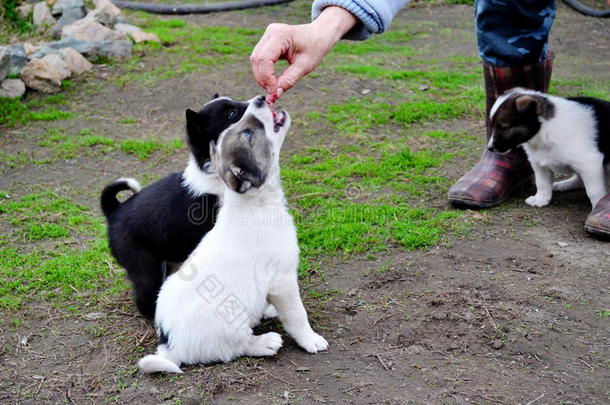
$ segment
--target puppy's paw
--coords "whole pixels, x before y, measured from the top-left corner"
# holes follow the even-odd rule
[[[554,182],[552,185],[552,191],[563,192],[583,188],[582,181],[578,178],[570,178],[570,179]]]
[[[252,336],[252,339],[250,345],[247,349],[245,354],[251,356],[259,357],[266,356],[273,356],[277,354],[278,350],[282,347],[283,341],[281,336],[277,333],[273,332],[270,332],[265,334],[257,336]]]
[[[298,339],[297,342],[303,349],[310,353],[316,353],[327,350],[328,346],[328,343],[325,338],[315,333],[313,333],[305,337]]]
[[[276,318],[278,315],[276,308],[271,304],[269,304],[266,308],[263,314],[263,319],[267,319]]]
[[[551,198],[543,197],[538,196],[538,195],[528,197],[525,201],[525,203],[531,206],[536,207],[542,207],[547,206],[550,202]]]

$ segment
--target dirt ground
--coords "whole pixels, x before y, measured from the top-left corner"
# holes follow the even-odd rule
[[[183,376],[142,376],[134,365],[141,355],[136,346],[150,352],[155,346],[154,330],[136,315],[127,293],[108,300],[103,307],[106,317],[97,321],[69,315],[41,302],[32,303],[24,313],[27,323],[0,331],[0,403],[109,403],[316,404],[599,404],[610,403],[610,317],[600,315],[610,309],[610,245],[587,237],[581,228],[589,208],[583,191],[557,195],[550,207],[535,210],[522,204],[523,194],[497,209],[467,214],[479,220],[475,228],[426,251],[407,252],[397,248],[372,258],[358,256],[324,261],[324,276],[310,279],[306,288],[318,291],[323,298],[304,295],[315,328],[331,342],[329,352],[308,356],[287,338],[277,357],[266,359],[244,359],[225,365],[187,367]],[[147,124],[132,130],[156,133],[172,138],[181,133],[184,105],[197,105],[217,91],[245,95],[259,93],[246,63],[223,72],[213,72],[203,77],[188,74],[160,81],[153,87],[129,84],[119,90],[107,81],[120,67],[99,68],[95,75],[96,91],[73,95],[79,117],[65,124],[74,128],[94,126],[101,131],[113,131],[115,117],[127,114]],[[86,157],[44,165],[3,170],[0,188],[22,196],[42,185],[59,193],[69,189],[71,197],[88,206],[96,206],[98,192],[107,180],[130,173],[150,173],[157,176],[184,167],[183,152],[151,162],[120,161],[113,155],[91,161]],[[585,75],[601,82],[609,80],[610,58],[595,62],[591,55],[610,55],[609,22],[581,17],[561,6],[550,44],[557,54],[555,76],[570,80]],[[472,6],[433,6],[409,8],[397,16],[397,25],[429,19],[456,30],[453,39],[437,43],[432,32],[414,45],[433,47],[440,55],[445,52],[477,57],[472,30]],[[359,80],[322,71],[286,96],[284,107],[295,115],[316,108],[317,87],[329,87],[329,99],[341,99],[341,94],[359,92],[363,85]],[[199,23],[263,28],[271,20],[296,21],[287,8],[280,7],[271,11],[186,17]],[[49,124],[35,124],[7,131],[1,148],[15,150],[28,149],[26,134],[44,131]],[[442,169],[449,178],[456,179],[478,159],[480,150],[472,150]],[[461,122],[462,129],[483,134],[482,122]],[[259,330],[279,330],[279,323],[267,320]],[[446,195],[439,193],[430,203],[437,206],[446,205]],[[300,142],[289,139],[283,153],[289,154]],[[127,130],[120,136],[134,135]]]

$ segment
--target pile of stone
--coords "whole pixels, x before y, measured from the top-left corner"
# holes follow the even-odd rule
[[[27,88],[46,93],[55,93],[61,91],[61,81],[74,75],[91,70],[93,66],[89,60],[96,60],[101,57],[119,60],[129,59],[132,52],[132,41],[136,43],[148,41],[160,42],[155,34],[143,32],[139,27],[128,24],[122,14],[120,9],[113,5],[110,0],[92,0],[96,7],[92,10],[87,10],[82,0],[48,0],[32,4],[26,3],[19,7],[18,11],[23,18],[32,18],[34,25],[40,29],[49,31],[56,40],[37,44],[26,43],[0,47],[0,97],[14,98],[23,96]],[[18,78],[6,79],[10,75]]]

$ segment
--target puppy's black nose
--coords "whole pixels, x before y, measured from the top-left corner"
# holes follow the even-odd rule
[[[255,101],[255,106],[259,108],[263,107],[265,105],[266,97],[264,96],[259,96]]]
[[[494,146],[492,145],[488,145],[487,149],[492,152],[496,151],[495,150]]]

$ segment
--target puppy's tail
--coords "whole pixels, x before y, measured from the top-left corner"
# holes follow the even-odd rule
[[[135,194],[141,190],[141,186],[137,180],[130,178],[121,178],[110,184],[105,187],[101,194],[101,207],[104,214],[107,218],[121,203],[117,200],[116,196],[120,191],[131,190]]]
[[[165,351],[161,350],[157,350],[157,354],[152,355],[148,355],[139,360],[138,365],[140,371],[147,374],[160,372],[177,373],[182,374],[183,372],[178,365],[163,355]],[[161,349],[161,345],[159,349]]]

